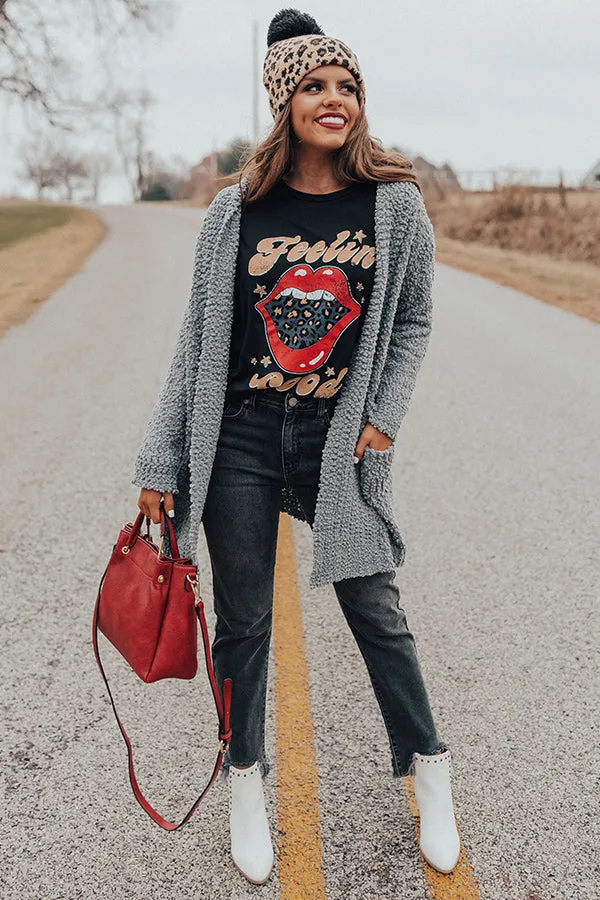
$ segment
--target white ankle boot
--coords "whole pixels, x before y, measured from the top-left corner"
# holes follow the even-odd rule
[[[274,855],[264,800],[262,777],[259,762],[247,768],[237,768],[231,764],[228,774],[231,852],[234,863],[244,876],[253,883],[258,884],[264,883],[270,875],[274,865]]]
[[[428,756],[415,752],[413,757],[414,791],[420,814],[420,850],[429,864],[442,873],[450,873],[455,866],[460,854],[460,840],[455,819],[451,790],[450,767],[450,750],[443,753]]]

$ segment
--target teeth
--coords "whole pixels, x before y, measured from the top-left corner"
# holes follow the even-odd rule
[[[336,301],[336,296],[326,289],[319,289],[308,293],[298,288],[292,287],[287,287],[278,295],[276,299],[285,298],[307,301],[319,300],[323,299],[329,304]],[[288,306],[292,305],[289,301]]]
[[[317,291],[301,291],[300,288],[286,288],[274,299],[278,300],[284,298],[288,300],[286,306],[292,306],[292,300],[299,300],[308,301],[319,300],[325,300],[326,303],[333,303],[337,302],[334,294],[327,290],[320,289]]]

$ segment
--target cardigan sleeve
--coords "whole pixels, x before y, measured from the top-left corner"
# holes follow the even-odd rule
[[[192,285],[189,301],[181,322],[170,365],[157,398],[134,464],[134,476],[131,483],[141,488],[178,493],[178,473],[183,461],[187,420],[187,391],[186,372],[189,367],[191,353],[196,358],[200,351],[202,336],[201,332],[202,316],[202,287],[205,276],[207,242],[210,229],[218,226],[219,205],[218,194],[207,208],[197,240],[194,258]]]
[[[419,370],[427,348],[432,327],[432,291],[434,275],[435,241],[433,229],[422,198],[418,195],[417,224],[411,244],[408,261],[390,337],[389,346],[376,397],[366,403],[368,422],[394,440],[408,408]]]

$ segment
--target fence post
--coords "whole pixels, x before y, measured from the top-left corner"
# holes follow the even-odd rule
[[[558,190],[559,192],[560,204],[564,210],[567,208],[566,194],[564,182],[562,169],[559,169],[559,181]]]

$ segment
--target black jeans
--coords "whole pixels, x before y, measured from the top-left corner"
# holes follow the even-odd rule
[[[219,686],[227,676],[233,679],[232,710],[232,741],[222,763],[225,773],[231,764],[244,767],[259,759],[263,776],[270,770],[264,743],[265,708],[269,650],[272,631],[273,589],[281,487],[294,486],[312,529],[317,496],[321,458],[334,400],[258,390],[243,401],[225,405],[217,449],[202,518],[212,569],[216,628],[212,648],[213,663]],[[427,755],[447,748],[438,737],[417,656],[415,642],[402,607],[394,571],[336,581],[333,586],[346,619],[364,659],[389,737],[393,775],[408,775],[414,750]]]

